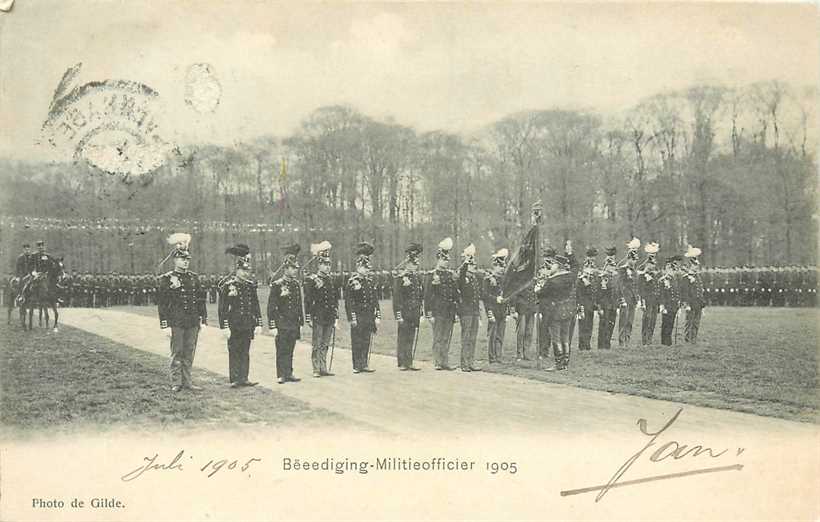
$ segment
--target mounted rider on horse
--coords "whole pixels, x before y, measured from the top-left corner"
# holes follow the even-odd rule
[[[18,303],[22,300],[29,286],[34,282],[46,277],[48,273],[54,265],[55,259],[45,251],[45,241],[41,240],[36,242],[37,252],[31,254],[29,243],[23,244],[23,253],[18,256],[16,263],[16,276],[21,283],[19,292],[17,298]]]

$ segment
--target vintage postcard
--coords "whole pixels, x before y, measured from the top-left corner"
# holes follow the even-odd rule
[[[817,270],[818,248],[818,10],[814,3],[282,2],[252,0],[1,0],[0,5],[0,304],[0,521],[540,520],[818,520],[820,516]]]

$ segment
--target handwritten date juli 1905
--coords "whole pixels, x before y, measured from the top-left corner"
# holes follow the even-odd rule
[[[210,459],[204,465],[200,462],[194,463],[194,456],[186,455],[184,450],[180,450],[169,462],[162,462],[156,453],[152,456],[147,456],[143,458],[144,463],[122,476],[121,481],[132,481],[154,471],[181,472],[187,469],[186,465],[191,465],[196,471],[206,474],[209,479],[222,470],[237,472],[247,472],[255,462],[261,462],[262,459],[254,457],[242,460],[236,459]]]

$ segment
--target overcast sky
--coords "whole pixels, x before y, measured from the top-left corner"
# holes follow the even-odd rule
[[[54,89],[67,68],[78,62],[84,63],[78,82],[123,78],[143,82],[158,91],[167,117],[169,139],[178,143],[197,141],[228,143],[266,134],[290,133],[310,111],[326,104],[349,103],[374,117],[388,116],[421,130],[471,131],[517,110],[567,107],[616,112],[651,94],[703,82],[737,85],[774,77],[800,85],[818,85],[818,18],[814,5],[669,4],[593,5],[332,4],[288,5],[259,2],[165,1],[91,2],[18,0],[12,13],[0,14],[0,157],[42,158],[51,154],[36,144]],[[223,89],[217,111],[201,116],[184,103],[184,77],[189,64],[210,63]]]

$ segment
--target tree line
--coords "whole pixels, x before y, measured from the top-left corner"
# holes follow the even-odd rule
[[[707,265],[816,264],[817,221],[813,218],[817,180],[815,111],[816,89],[770,81],[734,88],[704,85],[650,96],[623,113],[609,114],[577,109],[526,110],[503,118],[469,135],[440,131],[422,132],[390,119],[378,120],[346,105],[324,106],[307,115],[291,136],[268,136],[227,146],[196,144],[178,147],[158,171],[133,179],[111,175],[78,162],[66,165],[0,160],[4,215],[47,216],[64,219],[149,218],[153,220],[277,224],[279,231],[254,233],[228,226],[208,229],[211,244],[249,241],[268,264],[275,262],[284,243],[297,240],[304,246],[327,238],[337,245],[336,256],[347,266],[352,258],[349,247],[360,240],[373,241],[381,266],[388,268],[401,260],[407,241],[422,241],[431,260],[438,240],[451,235],[459,249],[473,242],[486,260],[493,249],[515,246],[528,223],[531,204],[540,199],[545,210],[541,237],[559,248],[569,238],[577,247],[617,245],[621,251],[630,237],[659,241],[663,252],[681,253],[688,243],[702,248]],[[133,233],[96,237],[118,251],[135,241]],[[137,254],[153,260],[162,244],[153,238]],[[9,257],[18,246],[3,245]]]

